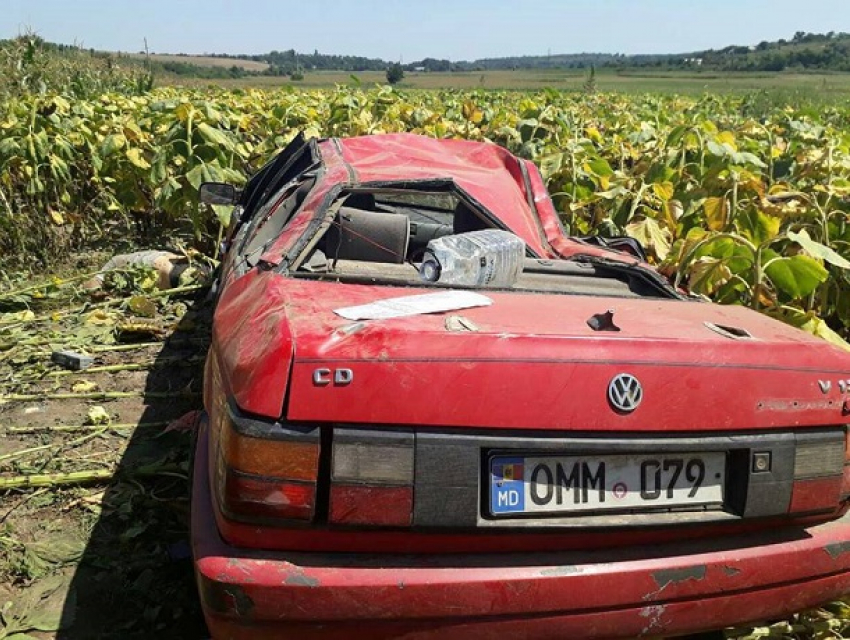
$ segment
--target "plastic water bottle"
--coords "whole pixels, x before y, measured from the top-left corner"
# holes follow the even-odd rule
[[[512,233],[503,230],[489,229],[437,238],[429,241],[420,268],[420,277],[426,281],[460,285],[486,287],[510,287],[514,285],[522,271],[525,254],[525,242]]]

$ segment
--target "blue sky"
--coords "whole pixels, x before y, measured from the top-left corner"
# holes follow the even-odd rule
[[[358,55],[410,62],[427,56],[457,60],[528,54],[595,52],[620,53],[677,53],[735,44],[755,44],[760,41],[791,37],[795,31],[850,31],[850,7],[847,0],[431,0],[415,2],[399,0],[297,0],[136,0],[3,0],[0,15],[0,38],[11,37],[29,28],[48,40],[107,50],[136,51],[142,49],[145,36],[152,51],[164,53],[263,53],[274,49]]]

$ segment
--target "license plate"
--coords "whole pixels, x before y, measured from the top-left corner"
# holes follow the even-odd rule
[[[548,514],[614,510],[648,510],[661,508],[718,505],[724,501],[725,453],[706,452],[663,455],[555,456],[492,456],[489,461],[490,491],[490,510],[492,515],[515,514]]]

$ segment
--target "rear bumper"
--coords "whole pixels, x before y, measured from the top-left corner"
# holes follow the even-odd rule
[[[209,486],[206,432],[200,434],[193,485],[192,536],[196,573],[204,613],[214,639],[253,638],[423,637],[504,638],[561,638],[568,637],[605,638],[686,633],[780,616],[850,593],[850,516],[821,526],[648,547],[566,553],[426,556],[270,552],[229,547],[218,535]]]

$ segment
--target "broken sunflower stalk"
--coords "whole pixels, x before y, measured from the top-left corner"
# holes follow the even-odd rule
[[[34,382],[45,378],[56,378],[83,374],[87,375],[97,373],[111,373],[133,371],[146,371],[166,366],[171,367],[191,367],[204,359],[200,356],[184,357],[173,356],[161,358],[147,362],[137,363],[129,363],[112,365],[92,366],[82,371],[66,370],[48,372],[45,376],[33,376],[17,379],[16,383],[27,382]]]
[[[72,484],[85,484],[111,480],[114,475],[114,471],[106,469],[98,469],[64,473],[23,475],[0,478],[0,491],[15,489],[38,487],[48,487]]]
[[[48,392],[27,394],[11,394],[0,396],[0,404],[7,402],[28,402],[46,400],[100,400],[130,398],[137,398],[141,397],[155,399],[184,398],[193,398],[200,397],[200,393],[189,391],[163,392],[129,391],[127,392],[102,392],[80,393],[52,393]]]
[[[85,435],[66,443],[53,443],[24,449],[0,456],[0,463],[8,462],[11,460],[16,460],[26,456],[45,451],[55,449],[57,455],[61,452],[81,445],[88,441],[98,437],[107,431],[110,426],[97,426],[97,431]]]
[[[74,432],[99,430],[103,428],[102,425],[81,424],[79,425],[58,425],[36,426],[13,426],[5,428],[5,432],[9,434],[28,434],[58,432]],[[125,431],[141,429],[158,428],[168,426],[170,422],[149,422],[147,423],[121,423],[108,425],[107,431]]]
[[[80,485],[109,482],[119,478],[127,480],[162,477],[169,477],[183,480],[187,478],[185,467],[178,464],[160,462],[139,467],[130,471],[126,470],[120,471],[116,469],[93,469],[64,473],[33,474],[4,477],[0,477],[0,492],[4,491],[40,487],[52,487],[68,485]]]
[[[91,353],[99,353],[122,352],[145,349],[146,348],[160,348],[164,345],[161,340],[156,342],[147,342],[118,345],[101,345],[93,346],[87,350]],[[187,338],[180,340],[172,339],[168,341],[168,346],[174,348],[179,348],[205,345],[207,341],[203,339],[198,339]]]
[[[42,291],[54,288],[60,288],[83,281],[89,280],[104,273],[102,270],[94,272],[75,276],[68,278],[55,278],[50,281],[35,284],[16,289],[4,291],[0,291],[0,301],[12,299],[29,293]]]

